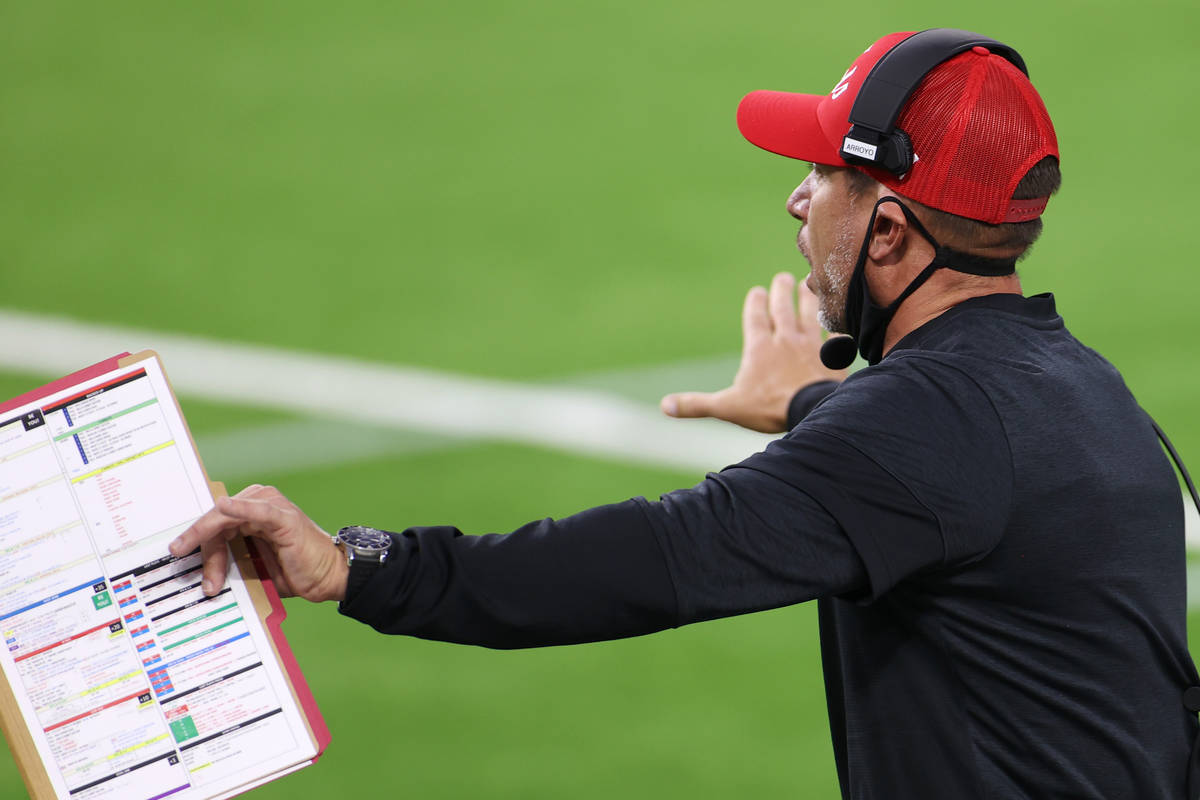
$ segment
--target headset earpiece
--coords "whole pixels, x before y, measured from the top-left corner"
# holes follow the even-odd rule
[[[843,159],[851,163],[858,163],[885,170],[893,174],[904,176],[912,167],[915,160],[911,139],[906,132],[895,127],[888,136],[880,136],[876,132],[854,125],[844,139],[840,154]]]
[[[885,144],[885,151],[883,155],[883,168],[894,174],[902,176],[908,173],[914,163],[914,152],[911,139],[903,129],[895,128]]]

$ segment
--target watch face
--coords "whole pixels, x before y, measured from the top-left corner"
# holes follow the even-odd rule
[[[373,528],[358,526],[343,528],[339,533],[338,538],[349,547],[361,550],[376,551],[388,549],[392,543],[391,537],[386,533]]]

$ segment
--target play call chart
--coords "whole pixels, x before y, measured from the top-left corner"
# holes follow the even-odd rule
[[[217,596],[202,594],[199,553],[178,560],[167,555],[167,544],[213,503],[206,482],[157,361],[150,359],[49,397],[0,418],[0,626],[5,642],[0,661],[59,797],[133,800],[215,797],[266,772],[313,756],[314,748],[237,572]]]

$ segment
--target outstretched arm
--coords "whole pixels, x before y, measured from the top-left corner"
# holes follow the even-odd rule
[[[715,473],[694,488],[670,493],[655,503],[640,498],[590,509],[565,518],[534,521],[509,534],[466,536],[451,526],[411,528],[392,535],[393,546],[384,565],[348,597],[346,562],[325,533],[273,487],[253,487],[235,498],[223,498],[172,545],[172,553],[182,555],[201,545],[205,555],[204,587],[210,594],[222,586],[227,568],[224,539],[240,533],[258,538],[279,591],[315,601],[339,599],[341,612],[384,632],[505,649],[577,643],[634,636],[702,620],[772,608],[831,594],[862,593],[867,582],[862,562],[834,519],[812,497],[772,474],[771,465]]]
[[[788,406],[798,390],[815,382],[844,380],[845,370],[829,370],[820,362],[819,353],[824,334],[817,319],[817,298],[802,281],[798,283],[791,273],[781,272],[774,277],[769,291],[756,286],[747,293],[743,310],[743,346],[741,363],[731,386],[714,393],[687,392],[668,395],[661,400],[662,411],[670,416],[683,418],[714,417],[765,433],[778,433],[788,431]]]

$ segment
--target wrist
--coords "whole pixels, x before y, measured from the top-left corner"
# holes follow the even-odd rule
[[[791,397],[787,407],[786,424],[786,430],[790,431],[797,425],[823,400],[837,388],[840,382],[830,379],[812,382],[800,387]]]
[[[326,599],[339,602],[343,602],[345,598],[349,579],[349,566],[346,561],[341,555],[339,550],[332,572],[331,579],[329,583],[328,595]]]
[[[365,526],[349,526],[341,529],[333,539],[339,552],[343,557],[340,561],[342,569],[337,586],[339,593],[337,598],[341,604],[352,600],[383,566],[394,542],[390,533]]]

